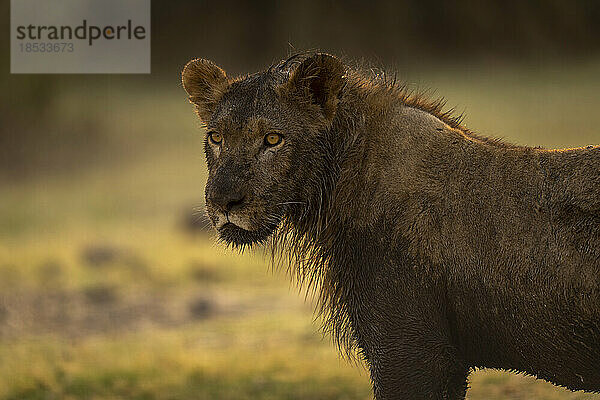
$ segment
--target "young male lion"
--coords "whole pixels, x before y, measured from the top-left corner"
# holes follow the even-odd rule
[[[261,72],[232,80],[210,60],[190,60],[183,72],[183,85],[207,129],[205,149],[209,172],[205,195],[208,214],[223,241],[239,248],[269,241],[275,255],[287,255],[301,278],[317,285],[326,326],[345,350],[358,349],[370,369],[375,399],[464,399],[468,373],[475,368],[495,368],[523,372],[572,389],[600,391],[600,146],[555,151],[512,145],[474,134],[459,125],[458,121],[440,111],[441,105],[408,95],[404,89],[381,78],[367,78],[329,54],[314,53],[294,56]]]

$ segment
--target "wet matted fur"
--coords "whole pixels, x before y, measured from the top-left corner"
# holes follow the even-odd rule
[[[369,366],[376,399],[464,399],[469,371],[476,368],[496,368],[526,373],[569,388],[600,392],[600,146],[558,150],[518,146],[475,134],[461,126],[459,120],[441,111],[442,102],[430,102],[381,75],[370,77],[344,64],[336,57],[321,53],[296,54],[262,72],[232,79],[210,61],[198,59],[187,64],[183,72],[183,85],[207,129],[205,149],[209,172],[206,190],[207,211],[223,242],[242,248],[258,243],[269,244],[275,260],[285,259],[301,281],[316,291],[325,328],[350,355],[356,349]]]

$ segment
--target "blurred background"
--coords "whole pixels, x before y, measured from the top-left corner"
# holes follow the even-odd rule
[[[321,49],[358,63],[395,72],[412,87],[431,90],[433,96],[445,96],[449,105],[466,114],[465,125],[478,132],[521,144],[566,147],[600,143],[598,113],[600,98],[600,2],[556,0],[518,1],[318,1],[289,2],[260,0],[252,2],[154,1],[152,5],[152,73],[148,75],[9,75],[9,36],[0,35],[0,399],[370,399],[370,384],[364,366],[340,359],[329,338],[321,335],[312,313],[313,302],[293,285],[283,271],[271,271],[262,253],[232,254],[216,245],[202,212],[206,171],[202,150],[203,133],[180,84],[180,71],[189,58],[210,58],[232,75],[260,70],[296,50]],[[569,392],[528,377],[496,371],[478,371],[472,374],[469,399],[600,399],[598,395]],[[9,32],[9,0],[1,0],[0,29]]]

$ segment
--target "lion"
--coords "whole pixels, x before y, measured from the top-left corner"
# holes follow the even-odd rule
[[[222,242],[242,250],[257,244],[267,245],[276,260],[286,259],[304,285],[315,288],[325,331],[331,333],[341,350],[361,357],[369,369],[375,399],[465,399],[470,371],[484,367],[526,373],[572,390],[600,391],[600,146],[553,150],[515,145],[464,129],[459,119],[442,110],[443,102],[430,101],[381,74],[371,77],[331,55],[313,52],[296,54],[255,74],[230,79],[214,62],[198,58],[187,63],[182,74],[182,84],[206,129],[205,152],[209,173],[205,192],[207,213]]]

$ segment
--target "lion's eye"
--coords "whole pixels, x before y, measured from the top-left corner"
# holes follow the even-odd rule
[[[273,133],[268,133],[264,138],[264,142],[266,146],[272,147],[277,145],[281,143],[283,139],[282,136],[277,133],[271,132]]]
[[[218,145],[221,144],[222,140],[222,137],[220,133],[216,132],[212,131],[214,132],[209,132],[208,136],[209,136],[210,141],[214,144]]]

